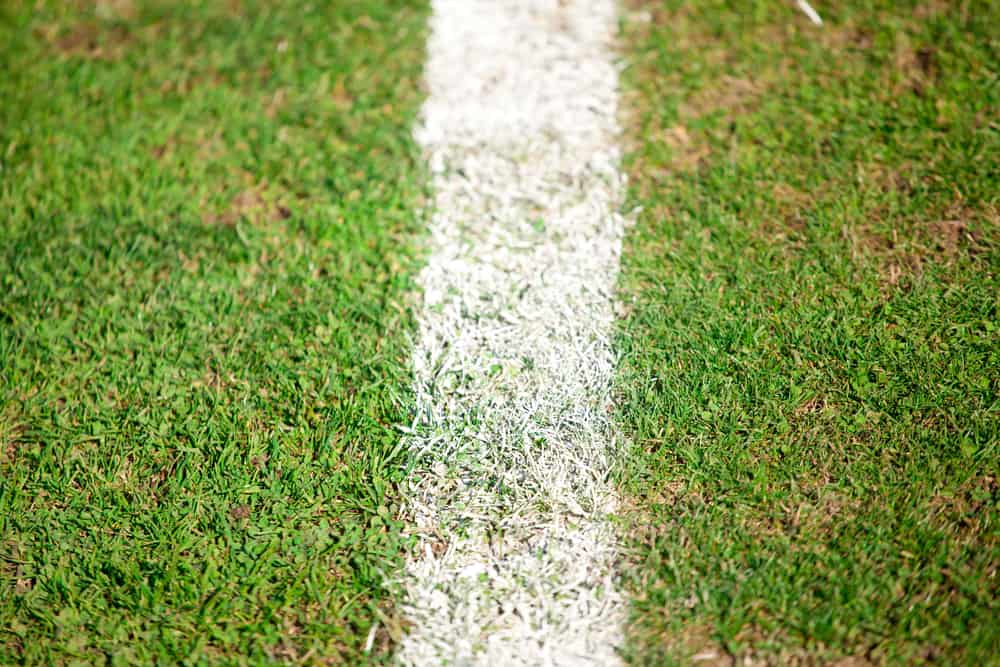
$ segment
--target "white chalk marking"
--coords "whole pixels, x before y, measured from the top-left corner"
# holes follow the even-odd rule
[[[619,446],[611,425],[613,290],[617,278],[624,222],[619,213],[624,187],[619,170],[618,79],[612,51],[617,19],[614,0],[434,0],[426,75],[429,93],[416,136],[430,159],[435,197],[428,264],[420,276],[424,299],[413,360],[418,417],[405,440],[420,462],[409,483],[408,512],[422,547],[405,568],[403,612],[411,627],[397,654],[403,665],[615,665],[622,634],[624,600],[613,584],[617,544],[608,516],[617,506],[610,474]]]

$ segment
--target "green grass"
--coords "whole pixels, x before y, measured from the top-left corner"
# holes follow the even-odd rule
[[[423,179],[410,133],[419,99],[425,5],[421,0],[27,3],[0,5],[0,507],[0,664],[382,662],[401,629],[384,586],[407,546],[395,519],[404,458],[393,426],[408,416],[407,329]],[[686,664],[696,652],[722,666],[736,656],[774,664],[814,664],[850,656],[862,663],[1000,664],[1000,314],[1000,51],[997,3],[823,2],[824,28],[813,28],[789,1],[634,2],[651,20],[627,19],[631,202],[643,207],[624,258],[619,415],[636,448],[622,483],[632,502],[628,583],[636,599],[630,656],[637,664]],[[366,657],[362,645],[377,620],[376,651]]]
[[[112,1],[93,3],[3,3],[0,12],[0,438],[0,664],[359,662],[372,623],[395,628],[382,573],[398,566],[404,544],[395,519],[401,456],[393,424],[406,419],[409,398],[406,347],[417,205],[424,187],[410,131],[419,101],[425,7],[420,0],[178,3]],[[376,661],[390,639],[382,629],[377,635]]]
[[[630,313],[621,326],[620,418],[634,441],[635,455],[623,486],[637,508],[630,518],[636,558],[628,577],[637,602],[631,656],[639,664],[685,664],[695,652],[719,665],[750,657],[764,664],[813,664],[853,657],[851,664],[1000,664],[1000,312],[1000,81],[1000,4],[844,0],[818,4],[827,24],[816,29],[788,2],[669,2],[637,2],[650,21],[635,13],[625,22],[631,65],[625,76],[632,116],[631,199],[643,209],[626,247],[622,293]]]

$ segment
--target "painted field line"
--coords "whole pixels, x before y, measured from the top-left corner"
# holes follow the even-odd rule
[[[430,159],[435,195],[428,264],[419,277],[425,295],[413,360],[418,417],[406,443],[420,460],[407,495],[409,517],[421,539],[421,553],[408,562],[403,582],[409,631],[397,655],[403,665],[614,665],[622,631],[624,601],[612,582],[617,540],[607,517],[617,506],[609,475],[619,446],[610,423],[613,303],[624,223],[618,212],[624,188],[618,169],[617,72],[612,53],[617,20],[614,0],[434,0],[426,75],[429,91],[417,137]]]

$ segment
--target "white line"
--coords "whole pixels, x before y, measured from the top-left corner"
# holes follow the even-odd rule
[[[430,158],[435,194],[428,265],[420,275],[424,298],[414,362],[418,417],[407,445],[420,456],[407,499],[410,517],[421,540],[421,552],[406,565],[404,612],[411,627],[397,655],[403,665],[614,665],[621,638],[625,603],[612,582],[617,542],[607,518],[617,505],[610,474],[618,447],[610,422],[612,302],[624,224],[619,214],[624,182],[618,171],[617,72],[612,56],[617,13],[613,0],[434,0],[426,75],[429,91],[417,137]]]

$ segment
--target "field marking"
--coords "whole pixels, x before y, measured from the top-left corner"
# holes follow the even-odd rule
[[[618,273],[624,222],[619,212],[625,184],[619,172],[618,75],[613,55],[617,18],[615,0],[433,0],[426,78],[429,91],[416,136],[430,160],[435,194],[428,264],[419,277],[424,296],[413,360],[418,416],[405,442],[419,460],[407,493],[408,516],[421,540],[420,552],[406,564],[403,611],[410,627],[397,658],[403,665],[617,665],[625,607],[613,579],[618,545],[608,518],[618,504],[610,475],[620,445],[611,424],[613,293]]]

